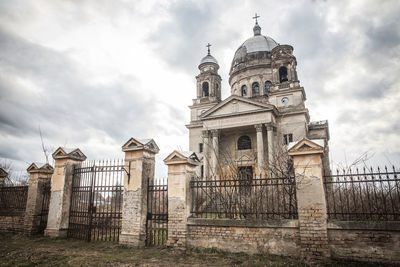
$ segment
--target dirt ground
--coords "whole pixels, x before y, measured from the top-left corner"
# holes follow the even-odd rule
[[[211,249],[203,250],[191,249],[184,251],[165,248],[129,248],[121,246],[116,243],[106,242],[89,242],[69,239],[51,239],[43,237],[27,237],[22,235],[8,234],[0,234],[0,266],[175,266],[173,267],[182,266],[306,266],[301,262],[292,258],[267,255],[249,255],[241,253],[227,253]],[[334,262],[332,266],[378,266],[365,264],[346,262]]]

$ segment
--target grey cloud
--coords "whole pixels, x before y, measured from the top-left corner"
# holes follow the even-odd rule
[[[38,127],[40,123],[44,135],[52,143],[62,142],[66,139],[74,143],[84,143],[94,131],[101,132],[115,140],[120,140],[132,136],[146,136],[155,125],[149,124],[149,121],[156,121],[151,112],[152,104],[149,99],[145,99],[134,91],[139,89],[140,83],[133,77],[123,77],[111,84],[94,86],[79,71],[69,59],[62,54],[47,48],[35,44],[2,30],[0,34],[0,69],[4,70],[6,74],[0,76],[1,101],[0,110],[0,134],[4,136],[11,135],[16,137],[39,136]],[[42,92],[31,92],[22,85],[18,83],[18,79],[24,79],[37,86]]]
[[[148,36],[148,41],[153,43],[156,52],[171,66],[187,72],[192,76],[196,72],[195,68],[197,67],[202,57],[206,55],[207,51],[205,45],[209,42],[213,44],[212,53],[218,60],[218,55],[221,50],[238,38],[238,33],[221,27],[218,20],[219,16],[219,12],[229,9],[216,2],[206,1],[206,4],[195,1],[179,1],[171,4],[167,11],[172,19],[161,24],[157,31]]]

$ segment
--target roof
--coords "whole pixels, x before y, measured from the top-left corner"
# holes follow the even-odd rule
[[[206,63],[213,63],[218,64],[217,60],[211,55],[209,53],[208,55],[202,58],[200,64],[200,65]]]

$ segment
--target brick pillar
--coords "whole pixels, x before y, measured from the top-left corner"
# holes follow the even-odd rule
[[[322,158],[324,149],[323,140],[315,140],[311,141],[307,139],[303,139],[292,146],[289,150],[289,155],[293,157],[295,171],[297,190],[297,199],[301,249],[301,253],[303,258],[310,262],[325,262],[330,260],[330,251],[328,243],[327,226],[327,219],[326,202],[323,181],[323,169]]]
[[[45,164],[39,168],[35,163],[32,163],[27,170],[30,176],[29,179],[28,193],[24,223],[25,230],[28,235],[38,233],[40,225],[40,219],[42,209],[43,199],[43,190],[45,185],[50,182],[51,177],[53,173],[53,167],[48,164]]]
[[[139,140],[132,138],[127,141],[122,148],[122,151],[125,152],[125,167],[126,171],[124,179],[123,207],[122,212],[122,228],[118,243],[131,246],[144,246],[146,237],[147,200],[148,181],[154,181],[155,161],[155,155],[160,151],[153,139],[147,140]]]
[[[190,208],[191,200],[189,184],[190,180],[195,174],[195,167],[200,163],[195,153],[190,152],[188,153],[174,151],[163,161],[168,167],[168,235],[167,246],[182,248],[186,248],[187,223],[187,219],[190,215]]]
[[[75,165],[85,160],[86,156],[78,149],[67,149],[59,147],[52,155],[55,161],[55,166],[51,181],[51,193],[47,225],[45,232],[45,236],[54,237],[66,237],[68,228],[71,196],[72,187],[73,169]]]
[[[5,182],[5,178],[9,175],[8,174],[3,168],[0,168],[0,187],[3,187]]]

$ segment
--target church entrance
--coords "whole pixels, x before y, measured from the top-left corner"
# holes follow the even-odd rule
[[[238,167],[238,173],[239,185],[242,187],[240,188],[245,188],[251,186],[252,181],[253,177],[253,167],[251,166],[240,166],[242,167]]]

